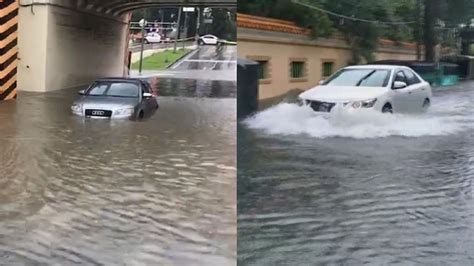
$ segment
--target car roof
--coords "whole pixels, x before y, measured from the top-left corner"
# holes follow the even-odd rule
[[[407,67],[400,65],[381,65],[370,64],[366,65],[358,65],[345,67],[348,69],[386,69],[391,70],[400,68],[407,69],[411,69]]]

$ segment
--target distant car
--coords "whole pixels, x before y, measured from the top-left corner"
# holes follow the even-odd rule
[[[429,108],[431,102],[432,92],[430,84],[424,80],[415,72],[411,69],[404,66],[382,65],[366,65],[362,66],[352,66],[341,69],[325,81],[322,81],[319,86],[304,92],[299,95],[299,101],[309,106],[316,112],[331,112],[332,109],[337,107],[352,111],[359,109],[371,109],[379,111],[383,113],[399,113],[423,111]]]
[[[217,45],[219,41],[218,37],[217,37],[213,35],[203,35],[205,36],[201,36],[198,40],[198,44],[201,45]]]
[[[76,100],[71,107],[73,114],[85,117],[110,118],[119,118],[142,119],[151,116],[158,107],[158,103],[149,84],[144,81],[139,79],[119,78],[106,78],[95,81],[88,89],[80,91],[81,98]]]
[[[145,37],[145,43],[160,43],[161,41],[161,36],[160,34],[155,32],[150,32],[152,33],[148,33]]]
[[[133,42],[141,42],[143,38],[142,34],[140,33],[134,33],[136,34],[131,34],[131,38]]]

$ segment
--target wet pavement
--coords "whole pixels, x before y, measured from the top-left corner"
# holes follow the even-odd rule
[[[236,68],[236,58],[237,46],[225,45],[221,47],[215,46],[202,46],[172,66],[171,69],[176,70],[226,70],[235,72]]]
[[[152,84],[158,87],[160,108],[154,116],[142,122],[85,119],[71,115],[69,109],[77,90],[67,90],[43,94],[20,93],[17,101],[0,103],[0,265],[235,265],[236,249],[236,192],[235,176],[236,122],[235,83],[207,84],[200,89],[198,83],[190,81],[156,80]]]
[[[321,118],[312,112],[290,103],[282,103],[264,111],[240,124],[238,130],[238,235],[239,265],[474,265],[474,207],[473,191],[474,125],[474,82],[469,82],[455,87],[435,89],[432,108],[426,114],[410,116],[366,114],[359,116]]]

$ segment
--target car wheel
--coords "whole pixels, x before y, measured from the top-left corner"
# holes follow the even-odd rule
[[[422,106],[423,110],[425,110],[429,108],[431,104],[430,101],[430,99],[426,98],[424,101]]]
[[[393,109],[391,105],[391,104],[388,103],[384,105],[382,109],[382,113],[393,113]]]
[[[201,46],[204,44],[202,40],[199,40],[198,43],[198,45],[202,45]]]

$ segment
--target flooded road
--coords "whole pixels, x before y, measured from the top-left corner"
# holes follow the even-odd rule
[[[473,197],[474,161],[474,83],[466,83],[461,86],[435,89],[432,108],[426,114],[415,116],[380,116],[376,114],[363,114],[359,116],[335,116],[325,119],[292,104],[280,104],[257,115],[241,124],[238,129],[238,239],[239,263],[243,265],[448,265],[474,265],[474,201]]]
[[[199,95],[193,82],[161,79],[153,82],[158,86],[160,108],[152,118],[142,122],[94,120],[71,116],[69,107],[77,92],[68,90],[44,94],[21,93],[16,102],[0,103],[0,265],[235,265],[236,248],[235,149],[236,141],[234,83],[222,83]]]

